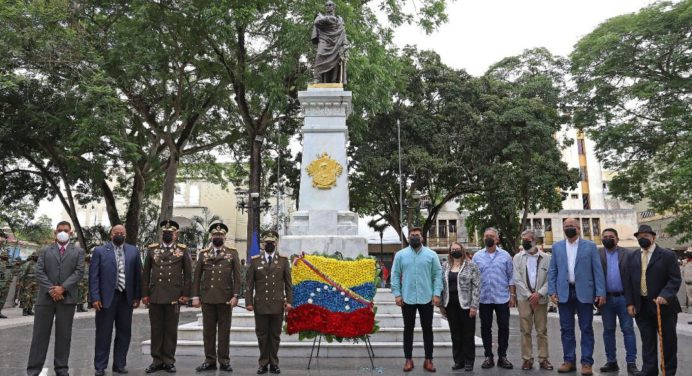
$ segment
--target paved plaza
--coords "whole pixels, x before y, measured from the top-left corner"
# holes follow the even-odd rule
[[[393,358],[375,358],[375,371],[370,369],[370,364],[364,348],[362,358],[341,359],[335,358],[323,358],[313,361],[312,369],[307,371],[307,358],[281,359],[282,375],[357,375],[372,374],[397,375],[402,374],[403,359]],[[21,316],[21,311],[17,309],[6,309],[2,311],[11,318],[0,321],[0,376],[13,376],[24,375],[31,338],[31,318]],[[93,312],[76,314],[75,320],[70,361],[70,376],[93,375],[93,341],[94,331]],[[504,375],[504,376],[537,374],[542,375],[557,375],[557,371],[520,371],[520,341],[518,320],[516,310],[512,310],[510,344],[508,356],[515,366],[515,370],[503,370],[496,368],[485,370],[480,368],[483,352],[481,348],[476,348],[477,360],[473,374],[485,376]],[[149,321],[145,309],[137,309],[133,321],[133,335],[128,362],[129,375],[145,375],[144,368],[152,361],[148,355],[142,355],[140,343],[149,338]],[[679,338],[678,375],[690,374],[683,371],[692,369],[692,327],[686,323],[692,319],[692,315],[682,314],[679,316],[678,333]],[[557,367],[561,362],[561,349],[557,314],[550,313],[548,329],[552,363]],[[196,373],[193,369],[203,361],[202,357],[178,356],[176,364],[178,375],[214,375],[214,372]],[[231,363],[234,369],[233,375],[254,375],[257,367],[255,358],[241,357],[235,358],[231,353]],[[595,374],[599,374],[598,369],[605,361],[602,339],[602,328],[599,317],[595,317],[594,328],[596,335],[596,345],[594,353],[595,365]],[[450,354],[435,352],[435,363],[438,370],[437,374],[461,374],[465,372],[451,372],[452,361]],[[194,321],[199,310],[185,308],[181,314],[181,323]],[[416,367],[410,375],[421,375],[426,374],[422,368],[422,354],[413,354]],[[620,337],[618,343],[618,357],[622,368],[624,365],[624,348]],[[53,346],[51,342],[46,363],[48,367],[52,366]],[[168,375],[164,371],[154,375]],[[217,371],[220,376],[226,372]],[[620,376],[627,373],[620,370]],[[641,367],[641,358],[637,363]],[[111,374],[110,367],[107,374]],[[47,375],[53,375],[52,371]]]

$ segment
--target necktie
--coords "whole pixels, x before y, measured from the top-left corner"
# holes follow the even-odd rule
[[[63,256],[65,252],[65,246],[61,246],[60,249],[60,255]]]
[[[270,254],[268,257],[268,263],[271,264],[272,262],[272,257]]]
[[[117,248],[118,276],[118,291],[122,291],[121,292],[125,290],[125,274],[124,259],[124,255],[122,249],[123,248]]]
[[[640,287],[642,296],[648,296],[648,293],[646,279],[646,273],[648,265],[648,250],[642,250],[642,255],[641,278],[641,282]]]

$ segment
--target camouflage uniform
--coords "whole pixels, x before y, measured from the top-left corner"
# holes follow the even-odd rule
[[[3,252],[0,256],[0,318],[8,318],[2,314],[1,311],[4,306],[7,299],[10,287],[12,282],[13,276],[13,269],[12,269],[9,261],[7,252]]]
[[[38,283],[36,279],[36,273],[37,255],[34,251],[29,257],[26,262],[22,265],[20,275],[18,281],[18,289],[21,285],[21,291],[19,299],[20,301],[20,306],[22,307],[24,316],[33,315],[33,306],[37,297],[38,291]]]
[[[79,296],[77,304],[77,312],[87,312],[87,309],[85,307],[87,303],[89,288],[89,282],[88,282],[90,262],[90,254],[85,255],[84,270],[84,274],[82,279],[79,283]]]

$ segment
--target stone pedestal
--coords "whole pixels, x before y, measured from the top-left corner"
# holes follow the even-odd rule
[[[367,255],[367,238],[358,235],[358,216],[349,210],[349,195],[346,146],[348,135],[346,120],[351,110],[351,93],[333,85],[319,85],[310,86],[307,91],[299,91],[299,98],[304,112],[303,141],[303,150],[301,166],[301,181],[298,207],[298,211],[293,214],[285,236],[280,239],[280,252],[287,255],[302,253],[323,253],[332,254],[338,251],[345,257],[355,258],[359,255]]]

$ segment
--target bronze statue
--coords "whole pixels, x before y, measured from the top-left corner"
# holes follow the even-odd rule
[[[346,84],[346,63],[348,58],[347,51],[348,46],[343,19],[339,16],[335,16],[335,4],[330,0],[325,3],[325,14],[318,13],[314,21],[311,39],[313,43],[317,45],[317,50],[313,73],[314,83],[339,83]]]

